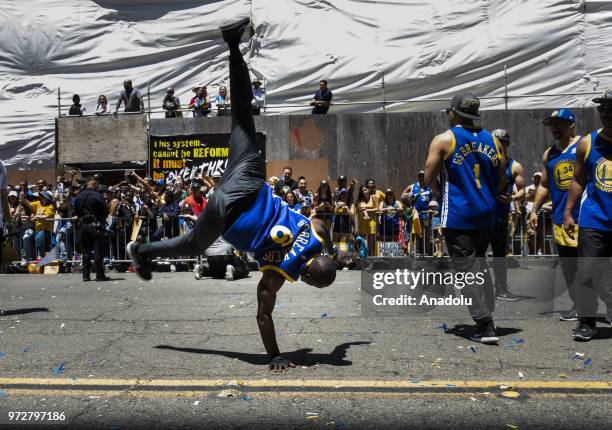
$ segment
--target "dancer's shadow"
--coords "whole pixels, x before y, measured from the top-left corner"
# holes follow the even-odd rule
[[[39,312],[49,312],[51,311],[47,308],[23,308],[25,309],[20,309],[4,310],[3,316],[17,315],[21,315]]]
[[[348,347],[359,345],[367,345],[372,342],[366,341],[356,342],[344,343],[335,347],[331,354],[312,353],[312,348],[304,348],[291,352],[283,353],[282,355],[297,365],[308,366],[312,366],[318,364],[324,364],[336,366],[349,366],[354,363],[346,359]],[[267,354],[257,354],[207,349],[191,348],[184,348],[166,345],[159,345],[154,348],[184,352],[212,355],[218,355],[242,361],[254,365],[268,365],[270,359]]]
[[[445,333],[454,335],[471,341],[471,338],[475,332],[475,327],[471,325],[460,324],[448,329]],[[522,332],[522,330],[517,328],[510,328],[496,327],[496,332],[498,336],[506,336]]]

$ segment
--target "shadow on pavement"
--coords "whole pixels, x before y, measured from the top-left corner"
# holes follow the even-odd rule
[[[454,326],[453,328],[449,328],[445,333],[450,334],[470,340],[475,331],[475,327],[472,325],[459,324]],[[510,335],[522,332],[522,329],[515,328],[511,328],[497,327],[496,330],[498,336],[501,337]]]
[[[336,366],[349,366],[353,364],[351,361],[346,360],[347,351],[351,346],[366,345],[372,343],[367,341],[356,342],[344,343],[335,347],[333,351],[329,354],[313,353],[311,348],[305,348],[290,352],[283,353],[282,355],[297,365],[308,366],[312,366],[318,364],[324,364]],[[184,352],[212,355],[220,355],[228,358],[237,359],[244,362],[255,365],[268,365],[270,360],[268,354],[256,354],[228,351],[223,351],[207,349],[191,348],[184,348],[165,345],[159,345],[154,348]]]
[[[17,315],[21,315],[39,312],[47,312],[51,311],[47,308],[26,308],[22,309],[18,309],[8,310],[5,309],[2,315],[3,316]]]

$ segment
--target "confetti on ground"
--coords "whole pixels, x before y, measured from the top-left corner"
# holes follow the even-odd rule
[[[577,352],[576,351],[571,359],[574,360],[578,359],[578,358],[582,359],[585,355],[584,353]]]
[[[193,404],[195,406],[199,405],[200,401],[194,401]]]
[[[22,352],[24,353],[29,352],[29,348],[25,347],[23,349],[22,347]]]
[[[326,313],[322,313],[321,316],[322,320],[323,318],[327,318],[328,316],[328,314]]]
[[[477,348],[474,346],[472,345],[469,347],[472,352],[475,353],[477,352]]]
[[[519,371],[518,374],[519,378],[523,379],[524,377],[524,376],[523,372]]]
[[[504,345],[507,347],[512,347],[523,344],[525,343],[524,339],[515,337],[513,337],[511,342],[507,344]]]
[[[53,368],[53,372],[56,377],[65,371],[65,365],[62,361],[57,367]]]
[[[515,430],[519,430],[519,427],[515,425],[507,423],[506,426],[511,429]]]
[[[588,359],[585,359],[583,363],[584,367],[587,367],[592,364],[592,359],[590,358],[586,358]]]
[[[568,375],[564,374],[558,374],[558,377],[564,379],[568,377]]]
[[[448,327],[446,323],[444,323],[440,325],[435,327],[437,329],[442,329],[444,331],[448,331],[449,328]]]
[[[516,398],[520,397],[520,393],[519,393],[515,391],[503,391],[501,394],[501,396],[508,398]]]
[[[306,419],[311,420],[318,420],[319,416],[318,417],[318,413],[307,412],[306,415]]]
[[[65,327],[65,323],[62,323],[60,326],[60,328],[64,328]]]
[[[250,401],[253,399],[250,396],[246,395],[245,395],[241,398],[246,401]]]
[[[222,390],[218,395],[217,393],[217,397],[224,398],[234,397],[238,397],[240,394],[239,390],[235,389],[225,389],[227,390]]]
[[[477,399],[473,397],[470,397],[471,400],[475,402],[477,401]]]

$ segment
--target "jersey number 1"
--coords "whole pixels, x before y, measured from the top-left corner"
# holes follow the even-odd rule
[[[473,170],[476,183],[476,184],[479,189],[481,188],[480,175],[480,166],[479,164],[475,164]]]

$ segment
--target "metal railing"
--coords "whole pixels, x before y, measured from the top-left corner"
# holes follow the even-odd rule
[[[79,239],[78,225],[80,221],[75,218],[55,218],[43,220],[44,224],[50,225],[49,229],[36,229],[33,221],[24,217],[21,221],[14,225],[13,230],[6,233],[6,237],[19,257],[13,264],[24,266],[38,262],[52,249],[57,247],[58,261],[64,264],[80,265],[82,261],[82,252]],[[188,217],[181,215],[166,221],[161,217],[153,218],[138,216],[128,218],[114,217],[109,217],[104,225],[100,227],[104,231],[105,265],[126,269],[131,262],[126,253],[126,246],[135,236],[143,236],[146,242],[164,240],[184,234],[191,229],[191,222]],[[196,263],[201,261],[201,256],[178,256],[168,259],[157,259],[153,261],[158,264],[189,263]]]
[[[371,221],[365,224],[362,216],[360,227],[359,215],[344,213],[318,213],[314,215],[326,222],[341,256],[354,259],[377,257],[399,257],[414,258],[448,255],[442,230],[433,219],[431,210],[423,212],[419,220],[420,228],[414,228],[415,219],[405,216],[403,210],[385,211],[371,212]],[[74,218],[55,218],[42,221],[50,225],[49,229],[35,229],[34,222],[25,217],[19,223],[14,224],[13,231],[6,232],[5,236],[19,257],[13,264],[24,266],[35,263],[56,246],[60,263],[76,266],[81,265],[82,257],[79,241],[78,220]],[[132,263],[126,254],[126,246],[133,237],[140,234],[147,243],[186,234],[190,230],[192,222],[188,217],[181,215],[164,221],[162,217],[153,218],[138,216],[127,218],[109,217],[103,227],[105,238],[105,265],[124,271]],[[538,215],[538,231],[530,231],[526,226],[525,216],[513,216],[508,229],[508,255],[530,258],[557,256],[550,212],[540,211]],[[201,263],[203,256],[177,256],[173,258],[155,260],[156,264],[164,265]]]

